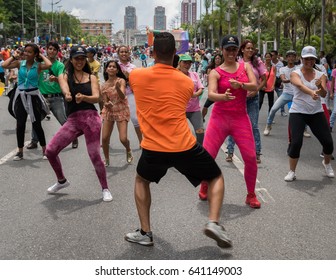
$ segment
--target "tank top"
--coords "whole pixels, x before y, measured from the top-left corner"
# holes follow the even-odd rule
[[[245,68],[245,63],[241,62],[236,72],[230,73],[225,71],[219,67],[214,69],[219,73],[220,77],[218,81],[218,94],[224,94],[229,87],[230,89],[231,95],[237,97],[230,101],[217,101],[214,106],[213,111],[219,113],[223,111],[237,112],[241,113],[242,112],[246,112],[246,101],[247,91],[241,88],[235,89],[232,88],[229,82],[229,79],[234,79],[240,82],[245,83],[250,82]]]
[[[72,86],[70,86],[70,90],[72,98],[72,102],[67,102],[67,114],[68,116],[73,113],[82,110],[97,110],[94,104],[82,101],[81,103],[77,104],[75,98],[76,93],[80,93],[87,96],[92,96],[91,83],[91,75],[89,79],[89,81],[85,83],[75,83],[74,82]]]

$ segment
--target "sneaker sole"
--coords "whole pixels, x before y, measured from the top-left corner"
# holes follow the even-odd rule
[[[47,191],[49,194],[53,194],[56,193],[62,189],[69,187],[70,183],[69,183],[65,186],[63,186],[57,189],[56,191],[47,189]]]
[[[205,230],[204,228],[204,234],[208,237],[216,241],[218,246],[221,248],[232,248],[232,242],[229,240],[224,240],[220,238],[212,231],[206,228]]]
[[[285,180],[287,179],[283,179],[287,182],[292,182],[296,180],[296,178],[295,176],[292,180],[287,180],[289,179]]]
[[[138,244],[144,246],[148,246],[146,247],[153,246],[154,244],[154,242],[147,242],[137,241],[130,239],[126,236],[125,235],[124,239],[129,242]]]

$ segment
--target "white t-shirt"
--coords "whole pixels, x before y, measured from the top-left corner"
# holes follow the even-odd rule
[[[322,103],[321,105],[321,100],[319,97],[317,100],[313,100],[311,96],[299,90],[297,86],[293,86],[294,90],[294,96],[292,101],[292,105],[289,111],[291,113],[314,114],[321,112],[323,112]],[[300,78],[304,85],[313,90],[318,90],[317,86],[315,84],[316,80],[320,78],[323,74],[323,72],[314,69],[315,73],[315,78],[311,81],[310,82],[306,80],[305,79],[302,72],[301,73],[301,69],[298,69],[293,72],[296,73],[300,76]]]
[[[282,75],[284,75],[286,80],[290,80],[290,74],[294,71],[300,68],[296,65],[293,66],[295,67],[289,68],[288,66],[282,67],[280,68],[279,73],[280,77]],[[290,83],[282,83],[283,85],[283,92],[288,94],[293,95],[294,93],[294,89],[292,84]]]
[[[280,78],[278,77],[280,77],[279,71],[281,67],[284,67],[284,65],[282,61],[281,60],[277,60],[279,61],[275,64],[272,60],[271,63],[272,65],[276,67],[277,72],[276,73],[276,77]]]

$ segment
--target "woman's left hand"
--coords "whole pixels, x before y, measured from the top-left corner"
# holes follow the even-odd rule
[[[81,103],[84,99],[85,97],[86,96],[80,93],[77,93],[75,97],[76,101],[77,104]]]
[[[247,93],[247,97],[255,97],[258,92],[259,91],[248,91]]]
[[[229,79],[230,84],[233,89],[237,89],[241,87],[241,83],[234,79]]]

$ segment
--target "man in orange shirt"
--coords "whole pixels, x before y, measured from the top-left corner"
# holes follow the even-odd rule
[[[3,56],[3,60],[6,61],[10,56],[10,52],[8,48],[9,47],[5,47],[1,52],[1,53]]]
[[[189,77],[172,67],[174,56],[176,52],[174,36],[166,31],[155,35],[153,55],[156,63],[153,67],[148,68],[134,69],[130,74],[129,81],[135,96],[138,120],[144,137],[141,143],[142,153],[137,166],[137,172],[135,180],[135,199],[141,227],[134,232],[127,233],[124,240],[146,246],[153,246],[153,238],[150,226],[150,207],[151,203],[150,182],[158,183],[170,167],[174,167],[185,176],[196,188],[202,180],[208,181],[210,186],[208,191],[209,201],[209,220],[204,229],[205,234],[216,241],[218,246],[222,248],[228,248],[232,246],[231,240],[227,237],[224,227],[218,224],[224,196],[224,180],[220,169],[214,160],[204,148],[198,144],[189,127],[185,112],[187,104],[193,94],[194,85]]]

